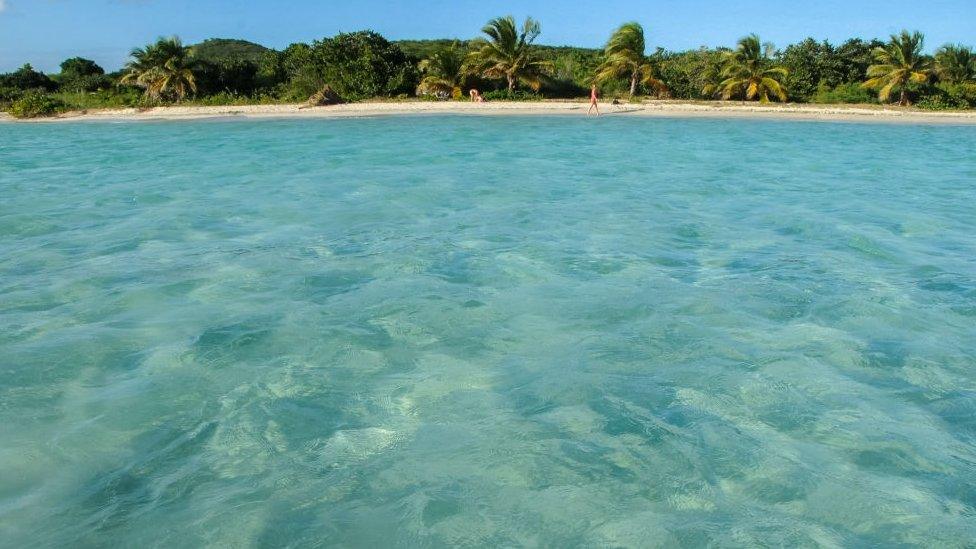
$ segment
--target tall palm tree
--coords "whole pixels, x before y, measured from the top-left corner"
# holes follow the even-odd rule
[[[721,81],[713,85],[709,85],[703,90],[703,94],[715,94],[726,100],[739,97],[749,100],[758,100],[764,103],[769,102],[771,97],[783,101],[787,101],[787,90],[781,81],[789,74],[784,67],[774,65],[772,58],[776,48],[770,43],[763,44],[755,33],[739,40],[736,50],[725,52],[723,63],[718,77]]]
[[[189,56],[188,50],[176,36],[171,38],[161,38],[155,43],[131,51],[132,60],[126,65],[120,83],[133,84],[144,89],[146,97],[152,100],[171,98],[179,101],[197,90],[196,79],[193,70],[195,63]]]
[[[876,63],[870,66],[867,71],[868,80],[861,85],[865,88],[877,89],[879,98],[883,102],[888,102],[895,89],[899,91],[899,104],[903,106],[909,105],[909,85],[927,83],[931,75],[933,64],[931,58],[923,55],[924,37],[920,32],[909,33],[906,29],[899,34],[891,36],[890,44],[873,49],[873,55]]]
[[[965,46],[952,44],[941,47],[937,52],[935,58],[936,72],[940,79],[952,83],[961,83],[971,81],[976,81],[976,52],[971,48]]]
[[[655,77],[654,67],[645,55],[646,45],[643,27],[638,22],[629,22],[624,24],[615,31],[606,45],[605,50],[605,60],[599,67],[595,78],[597,82],[603,82],[626,76],[630,81],[630,97],[636,95],[638,83],[642,83],[659,93],[667,90],[667,86],[660,80]]]
[[[465,53],[456,40],[451,46],[433,54],[430,58],[424,60],[420,63],[419,67],[423,75],[417,90],[418,94],[445,93],[458,96],[465,77]]]
[[[544,73],[552,68],[550,63],[539,58],[531,46],[541,32],[541,25],[531,17],[527,18],[519,31],[513,16],[494,18],[481,30],[489,39],[479,39],[474,42],[474,49],[468,58],[468,64],[474,72],[488,78],[506,78],[509,93],[514,91],[519,82],[527,84],[534,90],[538,90],[541,86]]]

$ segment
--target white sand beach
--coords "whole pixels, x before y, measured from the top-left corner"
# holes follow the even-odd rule
[[[503,102],[486,103],[403,101],[399,102],[365,102],[323,107],[306,107],[299,104],[227,106],[170,106],[145,109],[105,109],[69,112],[53,118],[34,119],[27,122],[104,121],[133,121],[176,120],[235,117],[252,118],[329,118],[393,115],[450,114],[481,115],[563,115],[586,116],[587,104],[581,101]],[[976,111],[934,112],[888,106],[865,106],[790,104],[768,104],[729,102],[650,101],[638,104],[600,104],[604,116],[736,118],[924,124],[976,124]],[[8,115],[0,113],[0,121],[15,121]]]

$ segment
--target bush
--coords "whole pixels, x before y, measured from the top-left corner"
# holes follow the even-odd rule
[[[67,110],[80,110],[104,108],[118,108],[135,107],[143,105],[144,100],[142,91],[132,87],[116,87],[92,92],[80,92],[64,91],[53,95],[54,98],[63,102]]]
[[[48,91],[53,91],[57,89],[57,83],[52,80],[45,74],[35,71],[30,64],[25,64],[23,67],[12,73],[0,75],[0,87],[5,87],[16,88],[23,91],[35,89],[42,89]]]
[[[18,88],[10,87],[0,87],[0,111],[7,110],[13,102],[21,98],[24,92]]]
[[[924,90],[920,93],[916,106],[921,109],[932,110],[953,110],[966,109],[976,105],[976,86],[963,84],[941,84]]]
[[[60,90],[67,92],[93,92],[111,87],[111,79],[103,75],[86,75],[80,76],[63,77],[60,84]]]
[[[712,99],[701,92],[709,84],[714,84],[721,80],[718,76],[722,64],[723,54],[721,50],[702,49],[683,52],[674,52],[660,51],[654,54],[655,61],[659,72],[658,76],[668,85],[671,97],[678,99]],[[618,83],[617,90],[603,88],[604,95],[622,94],[628,91],[626,85]]]
[[[45,93],[38,91],[31,91],[26,93],[19,99],[11,104],[9,111],[15,118],[33,118],[51,116],[63,111],[65,107],[64,103],[57,99]]]
[[[939,87],[946,92],[951,99],[962,106],[962,108],[976,108],[976,83],[968,83],[950,84],[940,84]]]
[[[510,92],[506,89],[504,90],[497,90],[485,92],[482,96],[487,100],[510,101],[541,101],[545,98],[541,94],[518,90]]]
[[[311,50],[311,58],[322,84],[328,84],[341,96],[349,100],[356,100],[380,96],[390,96],[413,93],[420,77],[417,69],[398,46],[389,42],[379,34],[369,31],[352,33],[342,33],[334,37],[313,43]]]
[[[105,76],[105,71],[93,61],[78,57],[64,60],[61,65],[61,72],[58,78],[61,91],[82,92],[90,92],[111,87],[111,80]]]
[[[247,95],[236,94],[228,92],[222,92],[214,94],[200,97],[189,102],[194,105],[211,106],[235,106],[259,104],[275,104],[279,102],[275,96],[267,94]]]
[[[871,90],[863,88],[860,84],[855,83],[839,84],[832,89],[822,84],[818,87],[816,93],[811,97],[810,102],[821,104],[845,104],[868,103],[878,103],[876,94]]]
[[[197,77],[198,92],[202,95],[208,95],[222,93],[228,93],[238,95],[251,95],[259,88],[258,74],[261,68],[257,63],[247,60],[221,60],[216,62],[206,61],[199,61],[195,73]]]

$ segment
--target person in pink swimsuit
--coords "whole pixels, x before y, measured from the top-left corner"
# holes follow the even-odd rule
[[[590,106],[587,115],[591,115],[594,110],[596,111],[596,115],[600,117],[600,113],[598,105],[598,95],[597,86],[593,85],[591,88],[590,101]]]

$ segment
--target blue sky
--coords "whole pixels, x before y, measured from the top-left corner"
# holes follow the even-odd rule
[[[740,37],[753,31],[781,46],[808,36],[840,41],[850,37],[884,37],[903,28],[926,32],[929,50],[949,41],[976,45],[976,0],[780,0],[683,0],[531,0],[527,1],[469,0],[81,0],[0,0],[0,71],[9,71],[28,61],[41,70],[53,71],[64,58],[79,55],[92,58],[110,70],[120,67],[131,47],[144,44],[158,36],[177,34],[190,44],[209,37],[245,38],[277,49],[297,41],[308,41],[341,32],[371,28],[391,38],[475,37],[485,21],[496,15],[534,16],[543,23],[542,44],[601,46],[614,27],[627,20],[638,20],[648,28],[650,45],[676,49],[733,44]]]

